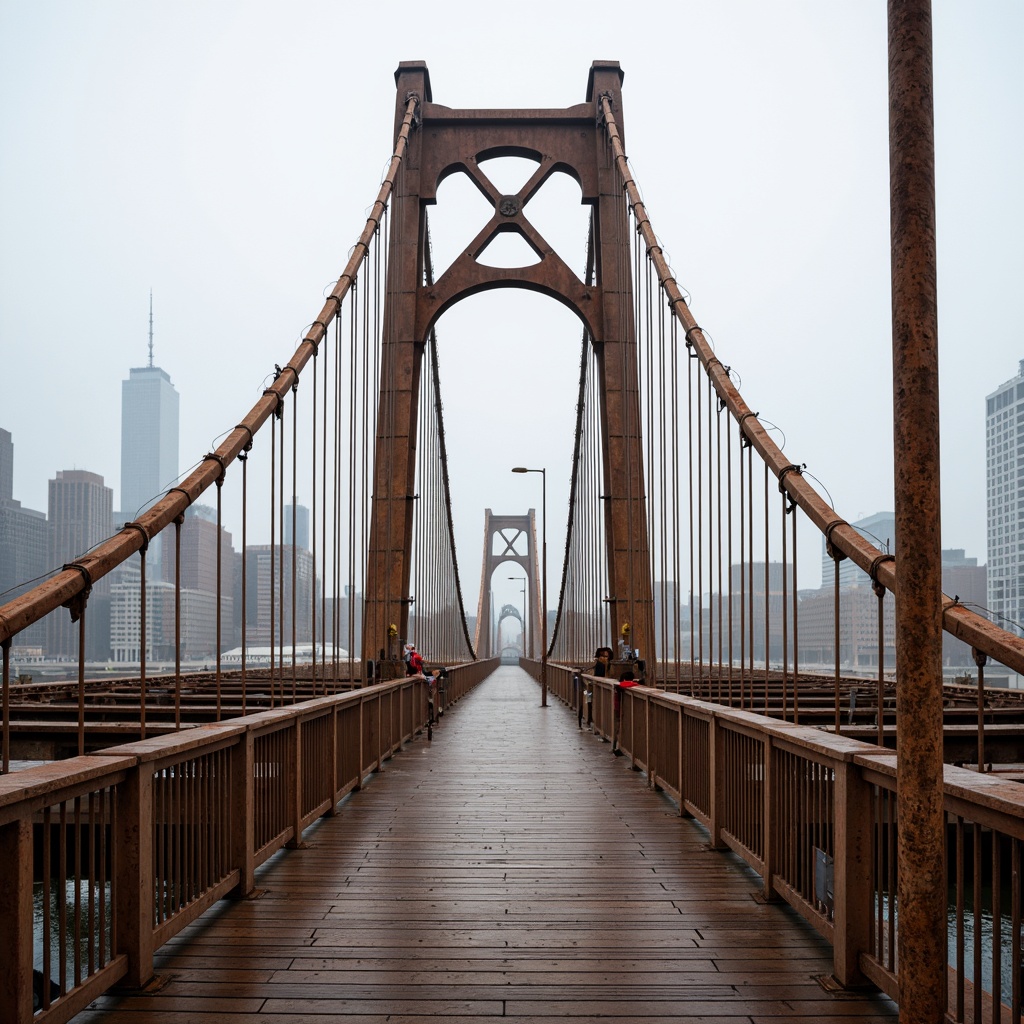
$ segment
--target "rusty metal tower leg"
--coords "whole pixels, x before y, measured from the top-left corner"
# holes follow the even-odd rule
[[[400,636],[408,636],[410,571],[416,461],[416,428],[423,339],[416,336],[416,295],[422,274],[422,218],[419,193],[420,135],[413,132],[391,204],[390,245],[383,330],[381,381],[375,450],[374,485],[369,547],[362,651],[364,658],[374,658],[387,641],[389,624],[396,624]],[[402,65],[396,73],[396,135],[404,117],[409,95],[414,93],[424,102],[430,99],[429,77],[425,65]]]
[[[938,1024],[944,1019],[947,997],[946,885],[944,866],[942,662],[939,437],[931,17],[930,0],[890,0],[888,8],[889,62],[896,552],[896,670],[897,674],[899,994],[901,1023]]]
[[[629,223],[621,185],[604,138],[599,136],[597,159],[599,196],[597,206],[597,273],[602,296],[603,332],[597,344],[605,482],[605,513],[612,640],[618,639],[622,625],[629,622],[631,646],[640,650],[647,663],[649,677],[655,674],[653,597],[646,521],[640,417],[638,369],[633,310]],[[609,93],[615,112],[621,112],[621,75],[618,65],[593,64],[589,99],[599,105],[602,94]],[[622,134],[621,113],[617,117]]]

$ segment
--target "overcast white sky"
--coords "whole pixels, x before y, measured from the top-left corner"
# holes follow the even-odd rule
[[[505,7],[447,1],[418,8],[320,1],[0,0],[0,425],[15,435],[15,498],[45,511],[47,482],[59,468],[100,472],[119,498],[120,386],[130,367],[145,363],[149,289],[155,295],[156,357],[181,394],[181,469],[194,463],[255,401],[274,362],[285,362],[346,262],[391,151],[395,69],[401,60],[426,60],[436,101],[451,106],[564,106],[583,100],[591,60],[622,62],[627,148],[658,232],[722,360],[738,371],[748,404],[785,431],[787,454],[824,482],[840,514],[851,520],[892,506],[891,395],[885,3],[737,0],[571,4],[558,0]],[[1016,373],[1024,347],[1018,311],[1024,268],[1024,71],[1024,5],[1017,0],[939,0],[934,4],[944,544],[985,560],[984,396]],[[509,474],[511,465],[547,466],[550,561],[560,567],[580,328],[557,303],[504,290],[457,306],[438,323],[457,533],[468,612],[475,613],[484,508],[516,514],[540,503],[539,480]],[[562,227],[571,266],[583,262],[581,222],[572,215]],[[809,538],[802,584],[816,586],[820,542]],[[501,579],[496,600],[519,601],[518,588]]]

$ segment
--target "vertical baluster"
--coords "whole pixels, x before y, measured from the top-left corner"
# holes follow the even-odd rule
[[[75,942],[72,960],[72,976],[76,988],[82,984],[82,797],[75,798],[72,832],[75,844],[73,861],[75,874],[74,887],[74,904],[75,922],[72,932]]]
[[[896,936],[897,898],[896,884],[897,870],[896,795],[894,790],[886,792],[888,851],[888,867],[887,890],[888,894],[887,937],[888,944],[886,966],[895,973],[896,967],[895,948]]]
[[[883,856],[885,847],[884,840],[883,794],[881,786],[875,786],[873,805],[873,866],[874,919],[875,931],[873,952],[878,961],[884,964],[883,950],[884,894],[884,863]]]
[[[992,897],[991,969],[992,981],[992,1017],[994,1024],[1000,1024],[1002,1007],[1002,986],[1001,971],[1002,931],[1001,878],[1001,834],[993,828],[991,832],[992,850],[991,859]]]
[[[1021,989],[1022,958],[1021,943],[1021,841],[1013,836],[1010,840],[1011,856],[1011,927],[1010,962],[1012,969],[1011,990],[1011,1020],[1020,1021],[1022,1008]]]
[[[979,1023],[982,1019],[982,995],[983,991],[982,978],[982,931],[983,927],[982,904],[982,828],[980,824],[973,823],[973,916],[973,1020]]]
[[[96,965],[96,819],[98,795],[93,791],[89,796],[89,807],[86,818],[86,841],[88,845],[86,861],[86,875],[88,888],[86,892],[86,939],[87,943],[86,972],[87,977],[95,973]]]
[[[68,875],[67,854],[67,804],[62,801],[59,805],[58,862],[58,871],[55,888],[55,893],[58,909],[58,979],[61,996],[68,991],[67,978],[68,925],[67,914],[67,879]]]
[[[52,855],[52,833],[53,829],[52,808],[48,806],[43,809],[42,822],[42,991],[43,995],[42,1008],[48,1010],[50,1003],[50,994],[52,974],[52,960],[53,938],[52,932],[53,894],[51,883],[53,870]],[[58,939],[62,941],[63,937],[58,926]]]

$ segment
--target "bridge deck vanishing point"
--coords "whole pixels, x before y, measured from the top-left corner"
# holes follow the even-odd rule
[[[511,1022],[615,1020],[868,1022],[897,1019],[896,1005],[874,991],[829,993],[816,980],[831,970],[832,950],[788,908],[755,902],[760,882],[733,854],[708,850],[705,833],[629,767],[629,759],[611,757],[609,745],[576,725],[575,716],[557,702],[541,711],[538,685],[519,667],[502,667],[447,713],[429,742],[421,735],[309,833],[306,849],[282,851],[257,874],[258,898],[223,903],[158,951],[158,987],[145,994],[105,995],[75,1020],[87,1024],[225,1024],[230,1021],[309,1022],[339,1018],[362,1022],[467,1021],[500,1016]]]

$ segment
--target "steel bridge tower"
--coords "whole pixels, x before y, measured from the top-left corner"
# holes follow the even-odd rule
[[[518,287],[537,291],[565,304],[578,316],[594,347],[598,369],[604,481],[603,496],[608,574],[609,637],[629,621],[634,645],[645,652],[653,671],[653,602],[645,508],[636,347],[630,267],[630,230],[626,200],[601,121],[601,99],[609,97],[621,131],[621,71],[617,62],[594,62],[590,71],[585,102],[563,109],[452,109],[433,102],[428,71],[424,62],[402,62],[396,72],[396,139],[411,97],[417,101],[417,121],[392,198],[373,500],[369,546],[363,652],[385,647],[389,623],[407,635],[420,377],[425,341],[441,314],[464,297],[493,288]],[[438,184],[451,173],[466,173],[493,206],[492,217],[462,254],[434,281],[430,272],[425,210],[436,202]],[[582,189],[582,203],[592,209],[589,267],[584,280],[568,267],[528,219],[525,210],[533,194],[555,172],[569,173]],[[538,256],[537,264],[512,269],[488,267],[476,260],[493,238],[501,232],[517,232]],[[517,195],[502,195],[479,165],[493,157],[524,157],[537,162],[537,169]]]
[[[517,565],[524,570],[527,590],[527,606],[526,619],[523,623],[524,637],[523,652],[525,657],[536,658],[540,654],[538,640],[543,636],[540,579],[535,511],[531,509],[528,515],[496,515],[486,508],[480,594],[474,648],[478,658],[496,657],[501,651],[491,649],[492,627],[490,595],[492,576],[499,565],[506,563]]]

